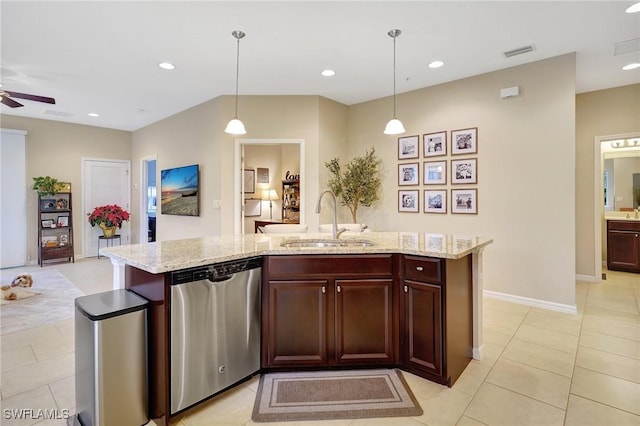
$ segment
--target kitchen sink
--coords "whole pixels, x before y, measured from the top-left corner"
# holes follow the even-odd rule
[[[365,247],[374,245],[374,243],[368,240],[354,239],[337,240],[335,239],[296,239],[294,240],[285,240],[280,245],[287,248],[301,248],[305,247],[318,248],[345,247]]]

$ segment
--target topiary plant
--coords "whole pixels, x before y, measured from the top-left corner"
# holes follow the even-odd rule
[[[330,190],[334,192],[336,196],[341,199],[341,204],[348,207],[352,215],[353,223],[357,223],[357,211],[360,205],[369,207],[380,198],[379,194],[381,186],[381,181],[379,177],[379,167],[381,160],[375,156],[375,147],[370,151],[366,151],[364,157],[355,157],[344,166],[344,172],[340,164],[339,158],[335,158],[325,164],[331,175],[327,184]]]
[[[43,177],[42,176],[33,178],[34,182],[32,189],[36,190],[39,196],[53,195],[57,193],[59,183],[57,179],[47,176]]]

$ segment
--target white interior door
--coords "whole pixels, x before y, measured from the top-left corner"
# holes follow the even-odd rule
[[[130,213],[130,195],[129,186],[130,178],[129,174],[130,162],[122,160],[109,160],[83,159],[83,210],[85,214],[85,221],[83,219],[84,257],[98,256],[98,237],[103,233],[99,227],[92,227],[86,219],[95,207],[110,204],[118,204]],[[130,222],[124,222],[121,229],[117,229],[116,233],[121,235],[121,244],[130,244]]]
[[[27,226],[26,201],[27,187],[26,182],[25,131],[19,130],[2,129],[0,136],[0,192],[1,196],[0,203],[0,268],[4,268],[25,265],[27,260]],[[35,217],[31,219],[35,221]]]

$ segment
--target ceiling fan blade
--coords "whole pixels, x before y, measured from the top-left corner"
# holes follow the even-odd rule
[[[28,94],[10,91],[4,91],[11,97],[23,99],[34,101],[47,103],[51,104],[55,104],[56,103],[54,98],[47,97]]]
[[[12,108],[20,107],[24,106],[16,101],[5,96],[3,96],[0,98],[0,102]]]

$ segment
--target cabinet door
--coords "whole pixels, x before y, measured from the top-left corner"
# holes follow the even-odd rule
[[[443,372],[442,367],[443,350],[442,325],[442,291],[439,285],[417,282],[406,280],[403,287],[405,320],[405,342],[403,358],[405,367],[410,370],[419,371],[441,376]]]
[[[353,364],[364,363],[371,364],[382,363],[386,364],[393,363],[393,330],[392,279],[364,279],[362,280],[336,280],[335,325],[336,347],[336,363],[341,364]]]
[[[269,302],[268,309],[269,333],[267,349],[267,366],[286,366],[319,365],[327,362],[327,294],[329,290],[327,280],[302,280],[298,281],[269,281]]]
[[[608,267],[611,269],[636,270],[640,270],[640,232],[636,231],[629,231],[609,230],[608,235]]]

